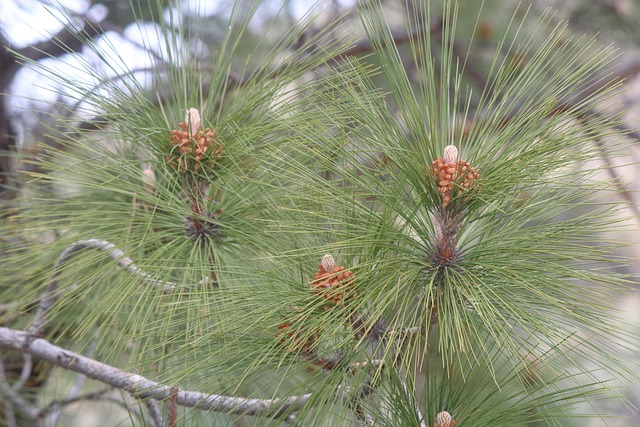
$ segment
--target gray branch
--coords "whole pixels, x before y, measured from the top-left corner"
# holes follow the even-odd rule
[[[127,372],[55,345],[42,338],[34,338],[29,332],[0,327],[0,347],[25,352],[68,370],[84,374],[88,377],[129,393],[134,397],[140,399],[147,399],[166,400],[172,395],[172,386],[164,385],[137,374]],[[263,415],[278,417],[285,413],[298,411],[310,400],[312,393],[286,398],[262,399],[254,399],[205,393],[180,389],[177,394],[177,403],[182,406],[230,414],[258,416]]]
[[[40,337],[45,330],[47,313],[62,293],[58,288],[58,278],[62,267],[82,250],[91,249],[106,252],[111,259],[117,262],[117,267],[137,276],[143,284],[170,294],[177,289],[189,289],[191,285],[181,286],[171,282],[154,279],[147,273],[139,268],[119,249],[107,241],[95,239],[79,240],[65,249],[57,259],[32,324],[26,331],[0,327],[0,348],[12,349],[23,352],[28,360],[33,356],[50,362],[58,366],[78,373],[129,393],[132,397],[143,400],[146,404],[153,424],[162,424],[162,416],[157,404],[158,400],[176,399],[178,405],[199,409],[229,414],[272,417],[279,418],[298,411],[311,399],[312,393],[286,398],[262,399],[254,399],[205,393],[179,389],[153,381],[140,375],[124,371],[91,358],[55,345]],[[10,401],[19,410],[35,418],[43,414],[34,407],[27,406],[9,385],[5,383]],[[349,388],[340,386],[336,391],[336,398],[348,402]],[[374,366],[379,366],[383,362],[377,360],[354,365],[351,372],[370,363]]]
[[[111,259],[117,262],[117,266],[129,273],[138,276],[143,284],[150,287],[161,290],[165,293],[170,293],[177,289],[189,289],[189,285],[181,286],[171,282],[154,279],[147,273],[134,264],[132,260],[113,244],[105,240],[93,239],[79,240],[66,248],[60,255],[56,261],[49,281],[40,302],[37,312],[33,321],[28,330],[31,335],[36,336],[41,335],[46,323],[46,315],[57,299],[60,295],[58,288],[58,278],[62,266],[83,250],[90,249],[106,252]]]
[[[138,418],[141,422],[145,420],[143,415],[138,408],[127,403],[122,396],[109,395],[114,392],[111,388],[109,389],[76,396],[62,400],[49,403],[45,408],[40,411],[40,417],[46,417],[45,426],[56,426],[60,414],[65,406],[84,401],[109,402],[121,407]],[[150,427],[163,427],[161,413],[157,406],[157,402],[153,399],[148,399],[144,401],[148,408],[150,417],[147,423]],[[51,418],[53,414],[56,414],[55,418]],[[158,422],[158,416],[160,416],[160,422]],[[81,377],[86,378],[83,374]]]
[[[150,417],[149,424],[153,427],[163,427],[164,424],[162,416],[162,412],[158,404],[157,400],[153,399],[146,399],[144,402],[147,408]]]
[[[3,359],[0,359],[0,396],[5,403],[5,410],[10,411],[7,415],[12,416],[14,407],[24,415],[35,420],[38,414],[38,408],[32,405],[21,396],[17,392],[6,380],[4,363]],[[0,347],[2,347],[2,338],[0,338]],[[1,329],[7,329],[5,328],[0,328]]]

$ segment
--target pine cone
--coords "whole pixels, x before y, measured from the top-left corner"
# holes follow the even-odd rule
[[[190,120],[191,130],[185,121],[179,123],[179,130],[173,129],[169,137],[170,147],[170,154],[166,158],[170,166],[182,173],[189,171],[196,172],[200,170],[201,165],[211,168],[215,167],[215,163],[221,158],[223,149],[222,145],[218,140],[214,131],[209,128],[201,129],[199,117],[196,109],[190,109],[187,115],[186,121]]]
[[[280,343],[284,345],[286,350],[290,352],[300,351],[307,352],[312,350],[312,346],[318,339],[318,335],[315,333],[307,334],[298,329],[292,328],[292,323],[286,321],[277,326],[278,331],[277,333]],[[299,316],[295,321],[300,321]]]
[[[436,420],[437,420],[435,424],[434,423],[434,427],[454,427],[456,424],[456,422],[452,417],[447,411],[443,411],[438,414],[437,415]]]
[[[469,163],[463,160],[456,161],[453,152],[457,157],[457,150],[446,150],[455,146],[448,146],[445,150],[445,159],[439,157],[437,160],[433,161],[431,170],[427,177],[428,180],[435,179],[439,191],[442,197],[442,203],[443,207],[447,207],[451,199],[452,191],[455,185],[459,194],[471,188],[480,178],[480,174],[477,168],[472,167]]]
[[[346,270],[344,266],[335,266],[335,261],[331,255],[325,255],[322,261],[318,266],[318,270],[315,274],[315,280],[311,282],[311,289],[313,293],[320,297],[329,301],[335,305],[342,303],[345,299],[354,298],[358,295],[352,289],[354,280],[352,271]]]

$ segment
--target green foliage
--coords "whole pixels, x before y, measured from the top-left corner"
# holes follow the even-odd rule
[[[537,20],[512,20],[492,59],[476,66],[488,70],[486,86],[476,94],[465,80],[465,57],[457,57],[457,5],[446,0],[437,11],[426,1],[404,17],[406,32],[417,35],[405,46],[397,46],[379,4],[366,2],[360,8],[361,23],[374,55],[334,62],[355,40],[340,18],[307,40],[301,36],[312,28],[310,18],[284,34],[271,50],[257,44],[254,54],[239,59],[238,51],[258,2],[245,9],[236,1],[223,41],[208,56],[185,47],[192,26],[160,23],[164,62],[155,69],[153,89],[121,73],[121,63],[103,76],[87,65],[78,69],[99,87],[86,87],[79,78],[54,75],[78,96],[78,108],[100,111],[101,131],[70,131],[66,121],[55,131],[58,144],[35,162],[27,197],[7,228],[15,235],[2,298],[28,305],[43,292],[56,257],[74,241],[92,238],[113,243],[153,279],[177,284],[168,294],[120,268],[102,251],[84,251],[62,266],[59,278],[62,295],[47,316],[47,338],[80,352],[96,339],[95,358],[170,385],[210,393],[265,399],[313,393],[294,419],[301,425],[432,425],[440,411],[449,410],[459,425],[513,426],[528,422],[560,423],[575,403],[613,395],[608,379],[635,376],[620,355],[638,343],[618,328],[614,297],[629,284],[616,270],[618,243],[608,240],[606,232],[621,228],[617,204],[600,201],[611,189],[589,162],[599,155],[598,141],[605,141],[616,151],[615,115],[600,112],[617,88],[602,83],[601,70],[615,58],[615,49],[598,47],[594,40],[574,39],[548,13]],[[221,155],[200,161],[192,150],[182,154],[170,138],[188,108],[197,108]],[[456,179],[447,204],[434,163],[451,144],[479,175],[466,188]],[[182,411],[180,425],[227,425],[238,416],[192,410]],[[327,253],[354,275],[339,279],[329,291],[320,288],[334,278],[320,263]],[[292,412],[283,406],[280,416],[242,417],[249,423],[279,423]],[[98,57],[112,55],[102,44],[88,44]],[[13,326],[25,327],[31,319],[26,315]]]

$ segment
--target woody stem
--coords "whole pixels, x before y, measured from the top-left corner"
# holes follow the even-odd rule
[[[460,228],[460,215],[456,214],[445,208],[435,215],[435,220],[436,238],[435,249],[433,255],[433,260],[436,266],[444,268],[454,266],[459,256],[459,251],[457,247],[458,239]]]

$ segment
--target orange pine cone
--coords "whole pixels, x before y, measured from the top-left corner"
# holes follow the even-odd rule
[[[335,266],[335,261],[331,255],[325,255],[322,261],[318,266],[318,270],[315,274],[315,278],[311,283],[311,289],[314,294],[336,305],[341,304],[344,300],[357,297],[357,293],[352,290],[354,280],[352,271],[346,270],[344,266]]]
[[[318,335],[314,333],[308,336],[305,334],[303,337],[301,331],[291,330],[292,324],[286,321],[285,322],[277,326],[277,337],[279,337],[279,342],[284,345],[286,350],[291,352],[298,351],[311,351],[313,343],[318,340]]]
[[[195,109],[190,109],[190,114],[194,116],[197,115],[197,126],[195,126],[194,119],[192,119],[192,129],[184,122],[179,122],[179,129],[172,130],[169,137],[170,149],[170,154],[166,156],[168,164],[179,172],[188,172],[186,171],[198,172],[202,166],[214,168],[217,161],[222,157],[223,147],[218,140],[214,131],[209,128],[204,129],[200,128],[199,115]],[[191,119],[189,113],[186,120]]]
[[[439,158],[432,162],[430,173],[426,175],[428,180],[435,180],[439,191],[442,197],[442,203],[443,207],[447,207],[451,199],[451,194],[454,186],[457,186],[458,195],[469,189],[480,179],[480,175],[479,171],[464,160],[459,161],[448,159]]]

